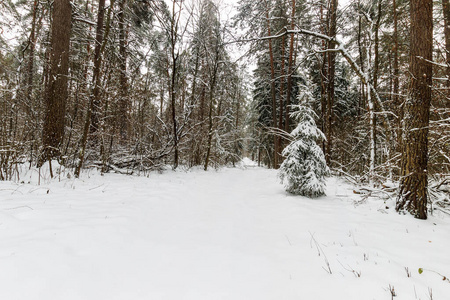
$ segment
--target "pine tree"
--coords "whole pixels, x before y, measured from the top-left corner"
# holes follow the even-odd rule
[[[325,177],[329,172],[322,149],[317,143],[318,140],[326,138],[323,132],[318,129],[314,120],[315,112],[305,104],[301,104],[293,107],[297,110],[290,115],[298,121],[298,125],[292,132],[293,141],[284,149],[282,154],[286,158],[280,167],[279,176],[287,191],[294,194],[310,197],[317,197],[325,194]],[[303,92],[299,94],[299,99],[307,97],[313,97],[310,93],[311,89],[302,86]]]
[[[70,41],[72,7],[70,1],[54,1],[53,11],[50,65],[51,65],[49,80],[46,95],[46,111],[44,119],[43,132],[42,138],[43,144],[42,158],[40,164],[46,161],[60,156],[64,136],[66,104],[68,96],[68,81]]]
[[[397,211],[407,210],[416,217],[420,219],[427,219],[428,183],[428,144],[430,109],[432,94],[432,65],[428,61],[432,61],[433,45],[433,19],[432,10],[433,4],[431,0],[413,0],[411,4],[411,31],[410,36],[411,40],[410,69],[411,74],[408,97],[405,102],[405,113],[403,121],[403,144],[401,164],[402,177],[400,183],[400,191],[396,206]]]

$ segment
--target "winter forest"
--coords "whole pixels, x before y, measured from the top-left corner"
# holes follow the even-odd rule
[[[179,0],[1,0],[0,5],[0,239],[9,242],[0,248],[0,268],[14,273],[0,271],[0,281],[10,286],[0,294],[5,299],[391,299],[446,299],[450,293],[450,261],[443,251],[449,247],[450,213],[450,0]],[[61,263],[39,278],[35,258],[41,252],[44,264]],[[115,266],[127,279],[109,271],[110,261],[123,256]],[[72,283],[58,275],[67,269]],[[57,284],[52,288],[46,287],[47,280]],[[225,271],[214,277],[208,271]],[[28,244],[34,252],[22,252]],[[18,288],[24,276],[26,288]],[[317,282],[330,287],[327,292]]]

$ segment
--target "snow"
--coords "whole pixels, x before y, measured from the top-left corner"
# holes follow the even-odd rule
[[[199,169],[168,171],[139,177],[116,174],[101,175],[95,171],[86,171],[80,179],[68,178],[65,171],[51,181],[44,170],[38,186],[37,171],[22,172],[21,178],[25,183],[0,182],[0,299],[66,299],[128,299],[359,299],[391,299],[390,286],[394,289],[398,299],[429,299],[430,288],[434,299],[449,299],[450,283],[435,272],[450,276],[450,238],[450,218],[438,215],[432,216],[426,221],[395,213],[393,200],[368,199],[366,204],[354,205],[360,196],[353,194],[353,187],[336,178],[328,179],[327,196],[311,199],[286,193],[278,180],[276,171],[260,168],[247,159],[237,168],[226,168],[205,172]],[[422,274],[417,273],[419,268],[425,269]],[[412,276],[407,276],[406,267]],[[332,273],[328,271],[327,260]]]
[[[317,143],[317,140],[321,138],[325,139],[324,134],[317,127],[313,117],[315,113],[307,106],[299,105],[294,107],[294,112],[290,115],[296,118],[299,123],[291,133],[293,140],[281,153],[285,158],[279,169],[279,176],[283,183],[287,191],[293,194],[311,197],[316,197],[324,195],[325,181],[326,176],[329,172],[323,151]]]

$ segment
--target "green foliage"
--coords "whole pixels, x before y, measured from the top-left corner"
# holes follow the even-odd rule
[[[304,105],[295,106],[296,110],[292,115],[298,122],[298,124],[291,134],[294,139],[283,151],[284,160],[280,167],[279,176],[287,191],[293,194],[311,197],[317,197],[325,194],[325,177],[329,172],[322,149],[318,146],[317,141],[326,137],[323,134],[317,127],[313,118],[315,115],[311,109]]]

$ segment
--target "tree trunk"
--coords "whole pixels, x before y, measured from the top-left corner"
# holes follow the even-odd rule
[[[332,151],[333,139],[332,130],[334,115],[333,108],[335,100],[335,58],[336,54],[333,50],[335,49],[335,43],[332,39],[328,44],[328,49],[331,50],[328,54],[328,81],[326,121],[326,125],[327,129],[326,134],[327,141],[326,146],[326,153],[325,153],[327,165],[331,166]],[[330,21],[329,36],[335,38],[336,36],[337,10],[337,0],[331,0],[329,13]]]
[[[375,98],[375,94],[371,93],[369,83],[367,84],[368,96],[369,115],[370,129],[370,154],[369,177],[369,183],[373,183],[375,174],[377,146],[377,138],[376,133],[377,121],[376,114],[377,108],[373,99]],[[381,19],[382,7],[382,0],[378,0],[377,17],[374,30],[375,31],[374,52],[374,58],[373,81],[373,89],[376,90],[378,86],[379,59],[379,31]]]
[[[177,36],[178,32],[179,18],[182,13],[178,12],[178,16],[177,18],[176,5],[177,0],[172,0],[172,14],[171,25],[170,38],[171,48],[172,70],[170,86],[171,110],[171,114],[173,125],[173,132],[174,154],[174,160],[173,169],[176,169],[178,166],[179,155],[178,151],[178,131],[176,115],[176,97],[178,86],[178,77],[177,79],[179,53],[177,53],[176,46],[178,42]]]
[[[61,0],[53,3],[52,35],[51,40],[50,73],[46,97],[46,109],[43,130],[43,150],[40,162],[40,165],[45,161],[59,156],[64,136],[65,114],[66,105],[68,94],[68,78],[70,37],[71,27],[71,18],[72,8],[69,0]]]
[[[322,48],[323,52],[322,55],[321,74],[320,79],[321,77],[321,99],[320,97],[321,103],[321,130],[325,135],[327,134],[326,121],[326,112],[327,104],[326,100],[328,80],[328,66],[327,68],[328,56],[326,51],[327,47],[327,44],[325,40],[322,40]],[[328,24],[328,18],[324,22],[324,14],[323,10],[324,4],[320,4],[320,23],[322,24],[322,28],[321,33],[328,36],[328,27],[327,22]],[[322,151],[326,154],[326,139],[323,139],[322,144]]]
[[[279,106],[279,120],[278,127],[281,131],[284,128],[283,123],[284,102],[283,100],[284,92],[285,70],[285,36],[282,37],[281,46],[281,62],[280,83],[280,90],[279,95],[280,93]],[[283,147],[282,144],[282,137],[278,135],[278,146],[281,153]],[[279,160],[280,165],[283,159],[281,156]]]
[[[36,18],[38,6],[38,0],[34,0],[32,19],[32,24],[29,42],[30,46],[29,57],[27,69],[27,88],[26,92],[27,110],[27,115],[28,123],[32,116],[32,101],[33,79],[34,59],[36,39]]]
[[[294,46],[294,42],[295,36],[296,35],[292,34],[290,36],[289,55],[288,66],[287,89],[286,101],[285,118],[285,122],[284,129],[286,132],[290,132],[290,115],[289,115],[291,95],[292,91],[292,74]],[[295,22],[296,4],[296,0],[292,0],[291,23],[291,30],[295,30]]]
[[[397,122],[397,148],[399,152],[401,152],[403,140],[402,142],[402,128],[403,112],[403,108],[402,101],[399,96],[399,72],[398,49],[398,28],[397,11],[397,7],[396,0],[393,0],[393,12],[394,30],[393,35],[394,43],[393,58],[394,56],[393,63],[393,103],[396,108],[396,113],[398,117]]]
[[[171,86],[171,114],[173,125],[173,130],[174,152],[174,162],[173,169],[176,169],[178,166],[178,133],[176,115],[176,88],[175,86],[177,82],[176,78],[178,70],[177,69],[177,61],[178,57],[175,53],[175,49],[173,44],[172,54],[172,58],[173,66],[172,64]]]
[[[277,108],[276,99],[275,74],[274,63],[273,49],[272,44],[272,39],[268,39],[269,49],[270,64],[271,74],[271,89],[272,105],[272,109],[273,127],[276,128],[277,126],[277,121],[276,106]],[[278,167],[278,155],[279,151],[278,146],[278,139],[276,135],[274,135],[273,140],[274,144],[273,161],[273,167],[276,168]],[[271,26],[270,21],[269,8],[268,4],[266,0],[266,12],[267,26],[268,36],[271,36]]]
[[[99,124],[101,112],[101,107],[102,105],[100,97],[96,98],[90,98],[90,101],[93,101],[92,105],[90,104],[91,109],[90,116],[90,121],[89,132],[94,140],[95,143],[97,138],[95,135],[99,129]],[[111,16],[113,8],[114,8],[115,0],[111,0],[109,6],[108,12],[105,29],[103,35],[103,26],[102,29],[102,33],[103,41],[101,44],[100,53],[104,52],[107,42],[107,37],[109,33],[110,29],[111,21]],[[98,28],[98,18],[97,20],[97,29],[96,35],[99,33]],[[104,18],[104,11],[102,18],[102,23]],[[95,82],[92,83],[95,85]],[[100,2],[99,7],[100,9]],[[94,60],[95,63],[95,57]],[[97,35],[96,38],[97,40]]]
[[[382,0],[378,0],[377,19],[376,18],[375,29],[374,27],[375,31],[374,59],[373,81],[373,85],[374,89],[377,89],[378,85],[379,62],[379,30],[381,21],[382,9]]]
[[[24,130],[30,133],[31,137],[31,142],[30,149],[31,155],[35,147],[35,128],[34,124],[37,124],[35,118],[35,116],[32,93],[33,89],[34,63],[34,59],[36,44],[36,29],[38,4],[38,0],[34,0],[32,15],[32,24],[30,36],[29,41],[29,55],[27,68],[26,81],[25,103],[26,113],[27,117],[26,117]],[[31,156],[30,165],[32,161],[32,155]]]
[[[208,129],[208,135],[207,150],[204,168],[205,171],[207,171],[208,166],[210,158],[211,148],[212,144],[213,126],[213,120],[212,116],[213,112],[213,104],[215,87],[217,78],[217,74],[219,65],[219,45],[216,45],[215,57],[213,71],[210,84],[209,104]],[[220,104],[218,107],[218,111],[217,115],[220,115]]]
[[[417,218],[423,219],[427,219],[427,190],[428,182],[427,177],[429,117],[430,113],[432,74],[432,64],[428,62],[432,60],[433,32],[432,0],[411,0],[411,27],[410,82],[407,100],[405,104],[404,131],[403,135],[404,139],[404,143],[402,149],[402,176],[400,184],[400,192],[397,201],[396,210],[399,211],[407,210]]]
[[[367,99],[369,116],[370,144],[369,167],[369,171],[368,180],[369,184],[372,184],[375,176],[375,170],[376,148],[376,125],[374,101],[372,99],[370,89],[370,84],[367,80]],[[369,52],[369,50],[366,51]],[[370,68],[367,69],[370,70]]]
[[[195,102],[196,104],[197,83],[197,79],[199,71],[199,60],[200,62],[199,55],[200,57],[199,50],[199,46],[195,47],[195,59],[193,76],[192,81],[191,97],[189,105],[189,109],[194,112]],[[192,134],[190,143],[191,145],[191,165],[192,166],[196,164],[196,151],[194,151],[197,140],[197,136],[194,134]],[[193,114],[192,115],[192,119],[189,121],[194,121],[199,117]]]
[[[126,0],[121,0],[119,3],[118,21],[119,21],[118,27],[119,29],[119,67],[120,71],[119,80],[120,89],[119,96],[119,112],[118,117],[119,133],[122,140],[126,140],[128,137],[128,109],[129,105],[128,96],[128,89],[127,66],[127,51],[126,47],[127,41],[127,30],[125,22],[125,16]]]
[[[361,42],[362,36],[362,19],[361,12],[360,14],[359,12],[358,21],[358,32],[357,39],[359,56],[359,60],[361,71],[363,74],[365,70],[364,56],[363,51],[362,40]],[[360,111],[364,111],[365,107],[365,84],[361,81],[360,87],[361,89],[360,97],[360,101],[359,105]],[[358,2],[358,11],[360,12],[361,8],[361,5],[359,0]]]
[[[95,43],[94,58],[93,81],[93,90],[90,96],[89,106],[87,110],[86,117],[82,139],[81,144],[81,149],[79,155],[79,162],[75,170],[75,176],[78,178],[84,161],[85,156],[85,152],[89,130],[92,113],[94,109],[94,105],[101,102],[100,95],[100,88],[101,82],[100,77],[100,73],[102,58],[102,52],[101,54],[103,39],[103,28],[105,4],[105,0],[99,0],[99,6],[97,19],[96,38]]]
[[[446,74],[447,78],[446,85],[447,91],[446,96],[450,98],[450,1],[448,0],[442,0],[443,11],[444,17],[444,33],[445,37],[446,59],[446,65],[447,63]]]

